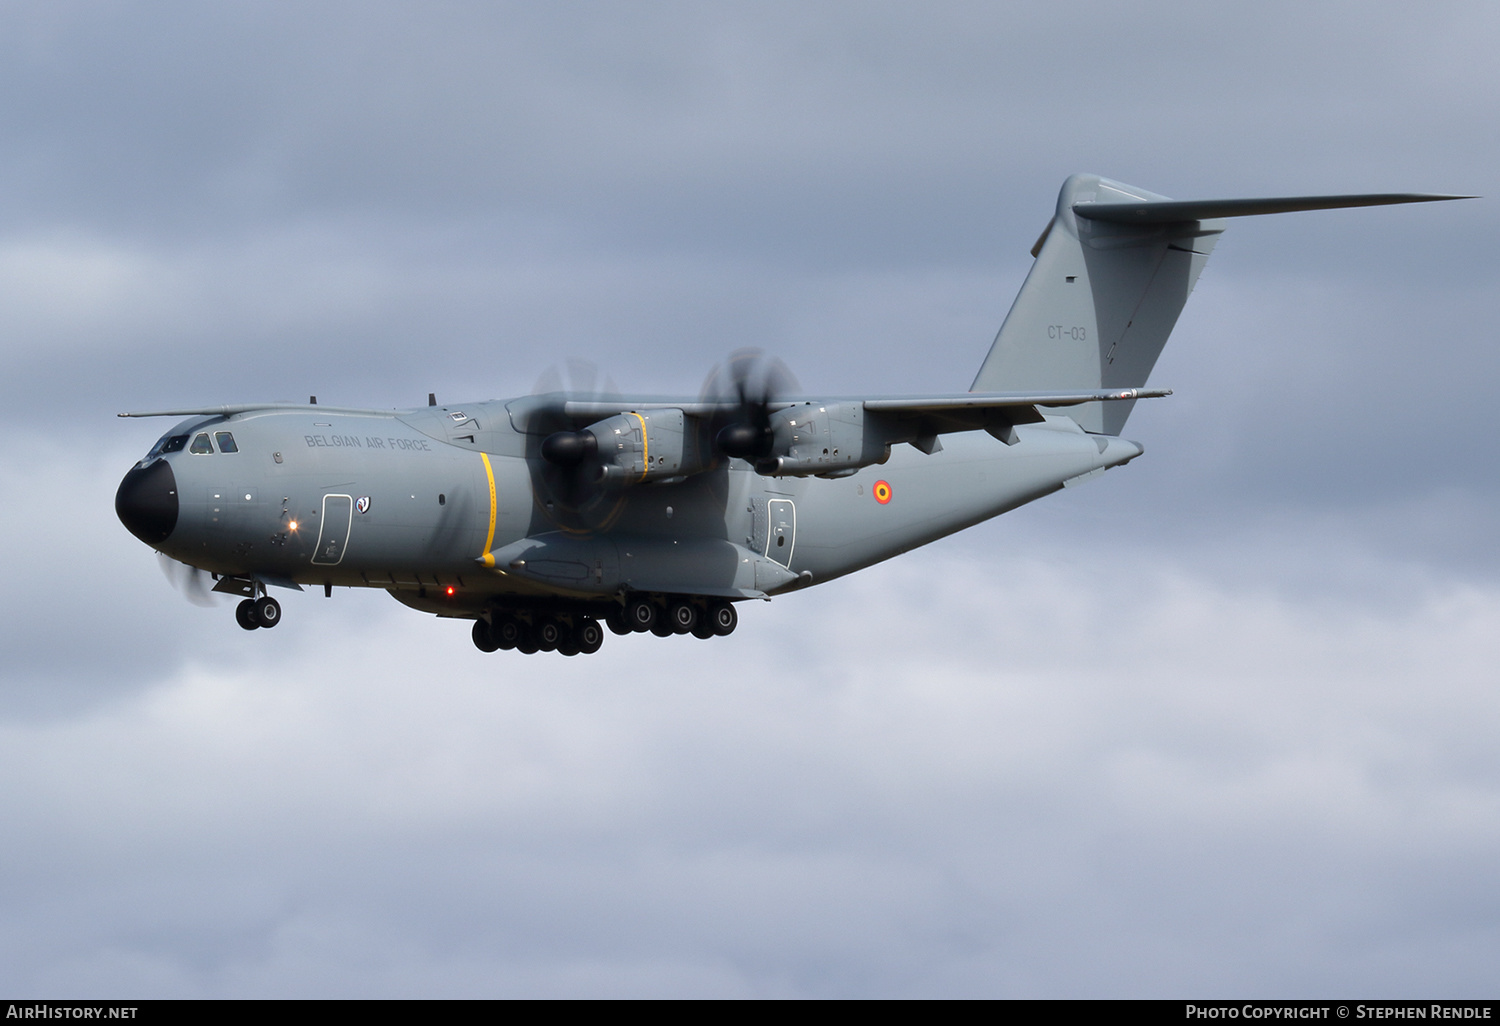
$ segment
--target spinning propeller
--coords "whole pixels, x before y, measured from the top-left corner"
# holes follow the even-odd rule
[[[771,404],[799,388],[794,377],[781,361],[756,349],[741,349],[732,353],[724,365],[715,368],[703,386],[703,399],[713,401],[733,401],[735,408],[714,418],[714,445],[717,452],[725,456],[753,461],[769,457],[774,443],[774,434],[771,423]]]
[[[571,423],[559,413],[542,413],[542,426],[557,428],[544,437],[539,450],[542,458],[541,475],[549,494],[566,507],[576,509],[586,504],[598,495],[601,469],[593,457],[597,450],[597,441],[591,433],[572,429]],[[565,362],[566,378],[556,365],[550,367],[540,376],[533,389],[533,394],[565,393],[571,400],[604,401],[619,395],[618,390],[608,375],[601,375],[597,366],[587,361],[570,358]]]
[[[798,386],[783,363],[757,350],[739,350],[709,375],[702,392],[701,404],[689,412],[653,404],[632,413],[628,407],[604,405],[597,420],[580,429],[562,413],[561,405],[537,422],[542,439],[538,449],[541,475],[555,501],[570,509],[580,509],[608,489],[611,482],[630,484],[687,476],[711,469],[726,457],[761,463],[772,456],[775,444],[772,407]],[[576,365],[573,377],[591,382],[597,378],[585,365]],[[569,399],[587,398],[576,391],[566,394]]]
[[[207,573],[198,568],[174,559],[159,551],[156,554],[160,568],[174,588],[184,595],[192,604],[205,607],[211,607],[217,604],[211,590]]]

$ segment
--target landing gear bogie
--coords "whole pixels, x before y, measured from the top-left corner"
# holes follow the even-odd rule
[[[475,643],[482,651],[512,650],[531,655],[539,651],[554,651],[565,656],[595,653],[601,648],[604,640],[604,628],[597,619],[570,613],[561,613],[542,616],[525,612],[513,613],[496,609],[487,620],[482,617],[476,620],[473,632]]]
[[[601,650],[606,629],[618,635],[648,632],[659,637],[690,634],[703,640],[731,634],[739,622],[734,606],[727,600],[702,596],[634,594],[621,603],[590,605],[559,602],[535,608],[496,606],[474,623],[474,644],[483,651],[516,650],[528,655],[540,651],[556,652],[564,656],[587,655]]]
[[[738,622],[737,610],[728,600],[687,596],[667,596],[654,602],[645,597],[634,598],[625,605],[623,613],[610,612],[605,619],[617,633],[624,633],[626,628],[642,632],[647,631],[658,637],[686,634],[705,640],[729,635],[736,629]],[[622,626],[614,626],[616,616]]]
[[[261,628],[270,628],[275,626],[281,621],[281,608],[277,600],[268,596],[245,599],[237,605],[235,613],[236,621],[243,629],[250,630]]]

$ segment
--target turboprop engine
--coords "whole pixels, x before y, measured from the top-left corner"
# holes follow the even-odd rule
[[[763,475],[839,477],[853,474],[862,467],[886,462],[889,458],[892,441],[875,419],[866,417],[863,402],[851,402],[820,405],[804,404],[786,408],[771,416],[769,425],[773,440],[768,455],[755,461],[756,470]]]
[[[611,485],[627,485],[680,478],[707,469],[701,453],[696,426],[681,409],[669,408],[622,413],[597,422],[577,431],[556,432],[545,439],[541,447],[541,456],[554,465],[577,468],[590,475],[595,482]]]
[[[841,477],[852,474],[862,467],[887,462],[893,442],[904,440],[893,435],[894,426],[874,417],[867,417],[862,402],[815,405],[808,403],[788,407],[766,417],[762,427],[736,423],[720,432],[712,446],[703,445],[707,424],[677,408],[640,410],[615,415],[576,431],[561,431],[548,436],[541,445],[542,458],[594,484],[618,487],[650,482],[677,480],[710,468],[721,455],[747,459],[761,475]]]

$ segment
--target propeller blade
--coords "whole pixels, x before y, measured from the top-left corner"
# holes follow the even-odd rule
[[[198,568],[178,561],[161,552],[157,552],[158,563],[169,582],[193,604],[204,607],[216,606],[217,602],[211,590],[207,573]]]
[[[774,443],[774,435],[771,425],[771,403],[798,389],[795,379],[782,361],[755,349],[740,349],[731,354],[723,366],[714,368],[705,383],[703,393],[706,399],[717,401],[733,400],[734,410],[720,418],[714,438],[718,452],[729,457],[753,460],[768,456]]]
[[[556,428],[544,437],[538,450],[542,460],[541,479],[547,494],[565,508],[576,510],[586,506],[601,494],[599,484],[603,471],[596,458],[598,440],[589,432],[576,429],[560,410],[541,422],[541,430]],[[534,389],[535,394],[563,393],[570,399],[586,401],[604,401],[619,394],[614,382],[592,362],[568,357],[562,368],[552,365],[539,378]]]

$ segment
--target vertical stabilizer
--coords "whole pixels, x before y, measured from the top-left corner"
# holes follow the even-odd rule
[[[1037,259],[975,380],[971,391],[1072,392],[1143,387],[1223,228],[1224,218],[1291,212],[1453,200],[1473,197],[1408,193],[1359,194],[1177,201],[1094,175],[1077,174],[1064,181],[1053,218],[1032,252]],[[1135,400],[1063,407],[1087,431],[1115,435],[1121,431]]]
[[[970,390],[977,391],[1053,391],[1140,387],[1145,383],[1224,225],[1220,220],[1185,220],[1162,223],[1130,223],[1079,216],[1074,204],[1154,204],[1171,202],[1165,197],[1088,173],[1069,176],[1059,194],[1055,215],[1036,251],[1036,260]],[[1134,401],[1083,404],[1062,409],[1088,431],[1114,435],[1121,431]]]

